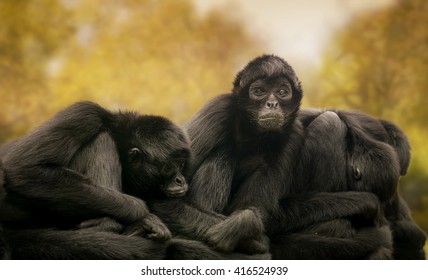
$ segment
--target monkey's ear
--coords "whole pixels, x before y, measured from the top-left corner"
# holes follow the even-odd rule
[[[129,160],[133,161],[136,160],[141,157],[142,153],[141,150],[135,147],[129,150],[128,155]]]

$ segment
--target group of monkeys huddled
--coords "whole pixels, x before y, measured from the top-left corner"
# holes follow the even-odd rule
[[[0,150],[0,258],[12,259],[424,259],[425,235],[412,219],[407,205],[398,192],[398,179],[407,172],[410,160],[410,146],[403,132],[394,124],[355,111],[299,109],[303,93],[300,82],[291,66],[281,58],[274,55],[263,55],[249,62],[236,76],[231,93],[220,95],[209,102],[181,127],[160,116],[142,115],[127,111],[111,112],[92,102],[78,102],[65,109],[27,135],[3,146]]]

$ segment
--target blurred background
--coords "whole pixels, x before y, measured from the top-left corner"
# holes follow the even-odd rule
[[[51,116],[57,111],[79,100],[92,100],[110,109],[131,109],[146,114],[161,114],[178,123],[184,123],[207,101],[220,93],[229,92],[236,72],[255,56],[265,53],[273,53],[282,57],[294,67],[304,87],[304,106],[347,108],[358,109],[375,116],[393,121],[405,131],[412,145],[412,159],[409,173],[401,179],[400,191],[411,207],[414,219],[428,233],[428,129],[428,99],[426,95],[428,84],[428,0],[303,0],[299,1],[249,0],[90,0],[0,0],[0,144],[22,135]]]

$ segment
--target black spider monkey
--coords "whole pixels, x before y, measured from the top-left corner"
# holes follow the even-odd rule
[[[143,148],[150,153],[149,146],[157,145],[159,153],[168,158],[171,166],[182,165],[189,152],[185,136],[181,129],[162,117],[144,116],[129,112],[113,113],[91,102],[79,102],[65,109],[27,135],[3,147],[0,153],[6,174],[5,193],[0,209],[1,219],[5,229],[5,236],[11,250],[12,258],[28,257],[35,258],[163,258],[166,246],[162,241],[171,238],[171,233],[158,217],[150,212],[145,202],[134,194],[147,191],[144,179],[145,171],[140,152]],[[84,220],[109,217],[124,225],[126,234],[131,236],[140,234],[156,241],[141,238],[137,239],[98,233],[93,238],[93,250],[71,246],[79,239],[82,244],[91,238],[90,234],[79,234],[69,231]],[[169,170],[168,178],[158,191],[173,196],[184,194],[188,188],[180,169]],[[124,253],[113,246],[103,249],[109,238],[114,245],[120,241],[130,243],[123,248],[132,246],[136,248]],[[64,239],[63,250],[51,251],[37,245],[45,240],[46,248]],[[174,145],[175,155],[162,154],[164,146]],[[96,157],[86,157],[86,150],[96,149]],[[110,177],[102,177],[103,173],[111,173]],[[168,142],[161,141],[166,138]]]
[[[310,258],[314,259],[327,258],[368,258],[425,259],[423,248],[425,241],[424,233],[411,218],[409,208],[398,192],[398,179],[406,174],[410,159],[410,146],[404,133],[395,125],[387,121],[377,119],[356,111],[307,109],[300,112],[299,117],[306,130],[305,142],[300,159],[296,167],[296,183],[299,187],[282,202],[285,212],[291,211],[293,196],[299,197],[299,193],[321,192],[332,191],[336,192],[353,191],[370,192],[376,195],[382,204],[381,211],[383,217],[376,224],[376,229],[372,228],[372,221],[366,219],[359,213],[353,213],[330,220],[323,220],[316,224],[303,226],[304,218],[298,218],[293,222],[287,221],[294,229],[290,231],[286,229],[287,220],[281,234],[272,239],[277,251],[272,253],[274,258]],[[347,213],[347,205],[336,204],[333,207]],[[367,248],[378,246],[379,249],[367,253]],[[343,245],[338,251],[337,246],[341,242],[350,246]]]

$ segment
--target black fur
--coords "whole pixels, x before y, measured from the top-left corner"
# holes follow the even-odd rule
[[[201,211],[187,203],[184,194],[187,189],[187,185],[184,177],[187,173],[188,166],[191,158],[188,141],[182,130],[163,120],[156,117],[146,117],[143,123],[138,125],[140,131],[144,131],[141,136],[140,154],[141,159],[136,161],[139,155],[133,155],[130,163],[125,159],[121,160],[124,174],[130,174],[124,176],[121,189],[125,192],[144,199],[153,213],[160,216],[172,231],[174,238],[168,242],[165,258],[194,259],[268,259],[271,255],[266,253],[249,255],[236,253],[219,253],[200,241],[205,241],[201,228],[208,224],[214,224],[223,219],[220,215]],[[105,159],[106,155],[115,149],[107,143],[114,143],[100,135],[94,145],[87,146],[76,158],[76,166],[90,178],[94,180],[116,181],[117,174],[109,170],[118,170],[117,161]],[[120,233],[130,235],[140,234],[141,227],[129,226],[125,228],[113,220],[106,218],[102,218],[83,222],[80,228],[96,231],[103,231]],[[135,128],[123,126],[120,135],[126,136],[122,139],[132,139],[132,136],[126,135],[135,130]],[[246,219],[243,219],[235,225],[245,227]],[[132,145],[120,142],[119,147],[132,147]],[[87,166],[87,159],[91,159],[90,161],[94,167]],[[181,186],[183,193],[177,193],[176,189]],[[134,178],[133,174],[140,174],[138,178]],[[186,240],[182,238],[193,239],[197,240]],[[99,154],[101,148],[103,152]],[[177,181],[182,183],[177,185]],[[149,237],[153,238],[152,233]],[[176,236],[182,237],[177,239]]]
[[[280,197],[287,197],[297,188],[294,184],[294,169],[299,160],[304,138],[304,132],[301,122],[297,118],[302,92],[299,81],[291,67],[280,58],[273,56],[262,56],[250,62],[236,77],[232,94],[221,95],[210,102],[191,119],[187,126],[195,159],[191,171],[191,178],[189,195],[198,207],[225,215],[231,215],[228,219],[214,226],[207,231],[208,241],[216,247],[225,250],[232,250],[242,239],[233,239],[241,236],[243,231],[233,226],[233,221],[242,216],[239,211],[250,209],[255,213],[253,225],[262,225],[269,237],[275,236],[277,228],[299,226],[304,222],[307,226],[354,213],[367,215],[373,220],[379,217],[379,201],[374,195],[362,193],[332,194],[310,194],[306,192],[300,198],[293,198],[287,205],[287,211],[282,210],[279,201]],[[284,77],[291,87],[291,93],[280,99],[276,94],[281,87]],[[364,243],[367,237],[357,244],[351,240],[348,247],[360,245],[362,250],[371,251]],[[261,124],[260,119],[266,114],[274,120],[272,125]],[[262,87],[265,94],[255,95],[254,87]],[[383,246],[384,235],[381,231],[378,236]],[[345,201],[347,209],[336,206]],[[255,244],[253,236],[252,242],[246,245],[251,248]],[[299,250],[305,250],[305,245],[300,244]],[[271,252],[276,253],[276,244]]]
[[[169,243],[167,250],[167,258],[172,259],[270,259],[271,255],[267,252],[267,248],[257,240],[254,240],[255,237],[259,238],[263,233],[263,229],[260,224],[254,224],[254,213],[248,210],[245,215],[236,216],[235,219],[228,219],[224,216],[210,211],[202,210],[192,204],[188,197],[182,198],[173,198],[158,200],[148,200],[151,210],[162,219],[172,232],[173,236]],[[225,221],[229,222],[229,226],[235,230],[237,236],[231,237],[238,240],[237,248],[225,248],[214,246],[214,243],[207,247],[207,235],[209,229],[213,230],[217,225],[222,225]],[[245,247],[250,241],[253,245],[251,248]]]
[[[423,233],[411,219],[404,201],[398,196],[398,178],[406,173],[410,158],[410,147],[404,134],[393,124],[375,119],[363,114],[351,111],[313,110],[301,111],[300,118],[306,129],[305,143],[295,174],[296,189],[282,201],[283,210],[281,219],[286,229],[280,234],[271,236],[273,258],[308,259],[376,259],[403,258],[403,249],[405,247],[407,258],[416,259],[423,258],[423,246],[425,239]],[[308,223],[307,208],[295,200],[303,202],[308,198],[305,193],[319,192],[339,192],[335,194],[322,193],[313,195],[314,198],[324,196],[324,200],[318,204],[331,204],[328,211],[320,209],[320,215]],[[349,210],[355,202],[360,203],[361,210],[357,212]],[[370,194],[365,192],[372,192],[380,200],[378,204]],[[350,195],[355,196],[355,201],[342,201],[342,198],[351,199]],[[329,212],[329,220],[320,217]],[[318,219],[320,223],[311,224]],[[361,195],[367,196],[364,200]]]
[[[90,230],[83,229],[79,230],[36,229],[27,230],[22,229],[20,230],[6,230],[5,232],[8,243],[11,249],[11,259],[24,259],[28,260],[32,259],[71,260],[84,260],[117,259],[127,260],[136,259],[165,259],[167,244],[140,237],[128,236],[120,235],[115,233]]]
[[[82,229],[82,233],[74,232],[67,234],[53,230],[40,230],[50,228],[70,230],[84,220],[108,217],[126,226],[124,230],[129,235],[141,234],[160,241],[168,239],[172,236],[167,227],[154,215],[149,213],[146,203],[135,195],[142,197],[148,187],[145,183],[141,155],[129,154],[134,149],[149,151],[152,147],[145,141],[160,130],[169,141],[165,144],[159,135],[158,154],[166,156],[166,149],[162,150],[163,145],[172,145],[178,152],[188,156],[188,148],[184,132],[162,117],[142,116],[128,112],[112,113],[93,103],[87,102],[79,102],[64,110],[26,136],[2,148],[2,158],[6,174],[5,195],[0,211],[8,242],[12,251],[12,258],[25,258],[51,256],[62,258],[122,258],[126,256],[113,247],[105,247],[109,238],[113,242],[128,242],[142,249],[146,247],[149,252],[158,251],[158,255],[141,251],[140,257],[162,258],[166,247],[165,243],[148,240],[135,242],[124,236],[108,234],[102,236],[95,234],[93,238],[94,249],[87,247],[85,240],[90,238],[90,234],[82,234],[89,229]],[[53,246],[31,251],[34,255],[19,255],[25,251],[25,242],[16,237],[30,234],[29,239],[52,240]],[[43,250],[64,245],[64,255]],[[104,247],[105,253],[95,249]],[[54,242],[64,240],[64,244]],[[81,243],[76,242],[82,236]]]
[[[221,96],[208,103],[186,126],[191,137],[191,149],[194,156],[189,172],[191,180],[188,196],[178,201],[158,201],[150,203],[150,209],[163,220],[174,234],[206,242],[219,251],[228,252],[238,251],[253,254],[263,254],[268,250],[268,244],[263,223],[271,213],[278,210],[278,205],[272,198],[282,196],[282,184],[291,175],[293,151],[297,152],[301,143],[301,127],[295,120],[302,93],[299,83],[291,67],[278,57],[267,56],[253,60],[238,76],[233,93]],[[261,112],[275,115],[275,120],[266,127],[246,121],[245,115],[254,104],[247,102],[244,91],[249,91],[246,83],[269,76],[272,71],[282,77],[292,88],[292,99],[280,102],[281,106],[289,110],[267,110],[262,102],[257,102]],[[259,73],[249,78],[246,74],[248,69],[256,69],[260,66],[266,66],[266,73]],[[285,72],[291,76],[283,76]]]
[[[182,197],[188,189],[185,176],[190,158],[189,143],[183,130],[161,117],[139,115],[129,112],[111,113],[92,103],[84,102],[69,107],[31,134],[6,146],[3,153],[10,170],[6,198],[8,205],[19,209],[28,219],[17,217],[10,212],[5,215],[8,228],[5,234],[8,243],[12,249],[12,258],[45,259],[134,259],[184,258],[223,259],[227,258],[250,259],[270,259],[270,254],[249,255],[217,252],[199,241],[175,239],[163,242],[171,237],[170,232],[156,216],[147,210],[150,208],[164,217],[174,231],[174,235],[181,235],[187,238],[198,237],[203,231],[197,229],[209,224],[214,224],[225,218],[219,215],[202,212],[186,204]],[[138,219],[132,218],[140,212],[132,204],[135,200],[144,206],[145,213]],[[35,187],[29,184],[30,179],[35,179],[39,182]],[[142,238],[137,235],[154,239],[158,242]],[[27,163],[19,166],[15,162],[23,162]],[[45,194],[45,188],[51,189],[49,193]],[[60,171],[64,173],[60,177],[56,177]],[[124,206],[127,211],[120,214]],[[36,144],[35,151],[24,152],[33,149]],[[247,221],[242,218],[242,226]],[[45,177],[40,176],[42,172],[46,173]],[[49,144],[51,149],[43,148]],[[68,176],[74,178],[70,183]],[[149,206],[144,205],[143,199]]]
[[[93,259],[107,258],[122,259],[138,258],[221,259],[265,259],[268,241],[267,236],[271,238],[271,252],[275,258],[322,259],[346,259],[423,258],[424,235],[412,220],[407,206],[397,193],[398,178],[406,172],[410,160],[409,145],[403,133],[391,123],[374,119],[359,113],[338,111],[304,111],[298,114],[302,93],[300,83],[292,68],[283,60],[275,56],[262,56],[250,62],[236,77],[232,93],[217,97],[200,110],[187,124],[194,156],[192,164],[188,166],[189,152],[187,140],[183,132],[168,121],[159,117],[139,116],[133,113],[112,113],[92,103],[79,103],[65,110],[29,135],[6,146],[0,152],[5,164],[7,178],[0,206],[2,222],[5,226],[3,247],[0,240],[0,255],[15,258]],[[165,243],[133,236],[140,235],[163,241],[170,237],[169,231],[155,215],[159,216],[176,237]],[[181,197],[188,188],[184,176],[189,174],[190,188],[187,196]],[[267,95],[260,94],[258,87],[265,88]],[[233,250],[257,255],[237,254]],[[216,251],[201,242],[208,242]],[[71,230],[80,223],[79,230]],[[284,88],[285,95],[278,94]]]
[[[284,184],[291,181],[294,163],[303,141],[302,128],[296,117],[302,95],[300,84],[292,68],[283,59],[268,55],[254,59],[236,77],[232,94],[224,94],[212,100],[195,115],[186,125],[191,141],[191,148],[194,155],[194,161],[191,170],[191,178],[189,196],[197,207],[231,217],[210,228],[206,233],[208,242],[217,248],[228,251],[233,250],[244,243],[242,247],[262,249],[265,237],[259,234],[260,228],[265,231],[267,220],[279,210],[278,198],[284,195]],[[265,83],[268,90],[279,87],[276,78],[286,79],[291,86],[292,91],[287,100],[279,98],[273,91],[259,100],[249,99],[249,88],[252,83],[258,81]],[[247,232],[234,226],[235,220],[249,219]],[[261,117],[257,118],[258,114],[272,116],[272,125],[261,124]],[[267,104],[268,100],[277,104],[273,107]],[[257,229],[254,233],[250,230],[250,226]]]
[[[3,228],[1,222],[0,225],[0,260],[6,259],[10,259],[8,245],[5,240],[4,237]],[[5,180],[5,176],[2,163],[0,159],[0,205],[2,204],[5,196],[6,195],[4,187]]]
[[[236,77],[232,94],[222,95],[212,100],[193,117],[187,125],[194,159],[191,171],[189,197],[197,207],[231,217],[209,228],[205,234],[209,243],[222,250],[232,250],[247,240],[250,248],[256,243],[260,245],[262,237],[242,237],[244,231],[232,226],[242,215],[244,209],[253,211],[251,226],[262,225],[265,232],[272,240],[271,249],[274,258],[339,259],[383,259],[392,257],[392,240],[390,228],[385,219],[385,210],[380,202],[392,197],[395,193],[399,176],[408,159],[406,155],[396,156],[396,149],[406,150],[406,142],[399,143],[400,134],[392,145],[388,138],[389,130],[377,121],[364,115],[343,114],[351,121],[341,121],[334,113],[318,119],[311,125],[320,112],[303,112],[298,115],[302,92],[299,80],[290,66],[283,59],[266,54],[251,61]],[[283,83],[285,78],[293,93],[280,98],[276,93]],[[379,174],[370,173],[370,168],[377,170]],[[333,126],[327,132],[324,126]]]

